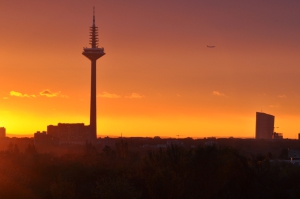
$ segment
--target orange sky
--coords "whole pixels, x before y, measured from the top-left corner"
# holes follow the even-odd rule
[[[88,46],[89,28],[92,24],[92,7],[96,6],[96,24],[99,28],[99,45],[104,47],[106,55],[97,61],[97,94],[98,136],[109,135],[138,136],[203,137],[213,136],[224,137],[255,137],[255,111],[262,111],[275,116],[276,131],[283,133],[284,138],[296,138],[300,130],[300,55],[300,33],[299,18],[300,2],[275,0],[271,1],[210,0],[164,1],[157,0],[147,1],[134,0],[128,1],[115,0],[107,1],[78,0],[54,1],[28,1],[17,0],[1,2],[0,23],[0,126],[6,127],[8,134],[21,134],[32,135],[37,131],[44,131],[48,124],[89,122],[90,61],[82,55],[82,47]],[[216,45],[213,49],[205,47],[208,45]]]

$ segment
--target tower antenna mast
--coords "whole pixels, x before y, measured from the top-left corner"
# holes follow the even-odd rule
[[[95,26],[95,7],[93,7],[93,26]]]
[[[97,139],[97,121],[96,100],[96,60],[105,55],[103,46],[102,48],[98,48],[98,28],[95,24],[95,7],[93,7],[93,23],[91,27],[90,28],[90,43],[91,47],[89,48],[84,48],[82,54],[86,57],[91,61],[91,89],[90,110],[90,124],[89,126],[90,130],[89,134],[91,139],[91,141],[93,141]]]

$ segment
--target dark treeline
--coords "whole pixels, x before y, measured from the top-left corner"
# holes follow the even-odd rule
[[[20,152],[17,145],[11,145],[5,150],[0,153],[0,198],[65,198],[112,198],[116,199],[121,198],[221,198],[300,198],[300,167],[285,162],[270,162],[268,156],[261,155],[245,156],[235,149],[223,147],[197,147],[188,149],[173,145],[165,149],[150,150],[145,156],[135,152],[130,152],[128,144],[122,140],[116,143],[115,149],[107,146],[99,149],[90,144],[83,146],[80,153],[68,153],[59,156],[49,153],[39,153],[33,145],[29,145],[24,151]]]

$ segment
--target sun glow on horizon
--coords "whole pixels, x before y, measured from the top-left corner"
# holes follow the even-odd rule
[[[82,56],[82,47],[88,46],[89,38],[89,28],[92,23],[91,7],[96,6],[96,24],[99,28],[99,46],[104,47],[106,55],[97,61],[97,109],[98,135],[158,136],[183,137],[255,137],[255,111],[262,111],[274,115],[276,130],[286,138],[296,138],[299,132],[300,106],[299,56],[300,30],[297,19],[300,18],[299,4],[295,2],[286,3],[278,1],[271,4],[267,2],[245,2],[233,1],[228,3],[207,1],[171,2],[153,1],[149,2],[136,0],[116,3],[108,1],[102,2],[91,0],[84,1],[74,0],[71,7],[69,1],[42,1],[29,4],[20,0],[4,2],[0,18],[3,29],[0,34],[3,39],[0,49],[0,126],[7,128],[7,134],[32,134],[38,131],[46,130],[47,125],[61,123],[89,123],[90,83],[90,61]],[[208,48],[211,44],[216,48]]]

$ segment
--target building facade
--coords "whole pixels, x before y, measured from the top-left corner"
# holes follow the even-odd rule
[[[59,139],[57,138],[55,138],[50,135],[48,135],[45,131],[41,132],[39,131],[34,134],[34,144],[37,145],[58,145],[59,143]]]
[[[275,117],[272,115],[260,112],[256,112],[256,139],[272,139],[273,134],[274,130],[274,125]]]
[[[0,127],[0,138],[5,138],[6,136],[6,129],[4,127]]]
[[[90,130],[89,126],[84,125],[84,123],[58,123],[58,125],[57,126],[53,125],[48,125],[47,128],[47,135],[48,135],[54,138],[58,139],[60,144],[84,144],[87,142],[92,142],[95,140],[94,135]]]

